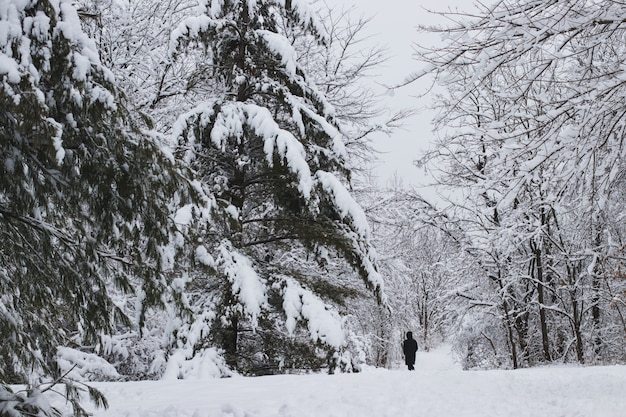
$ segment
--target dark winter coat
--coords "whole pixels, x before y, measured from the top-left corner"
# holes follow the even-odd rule
[[[403,343],[403,351],[405,358],[405,365],[411,365],[415,364],[416,353],[418,349],[417,341],[412,338],[412,334],[407,334],[407,339]]]

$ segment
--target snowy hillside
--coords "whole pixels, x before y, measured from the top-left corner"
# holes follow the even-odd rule
[[[623,417],[626,409],[626,366],[594,367],[550,367],[511,371],[463,371],[449,361],[449,355],[444,349],[430,353],[418,352],[416,371],[410,372],[403,369],[387,370],[373,369],[357,374],[323,375],[289,375],[249,378],[239,377],[224,379],[197,381],[169,381],[125,383],[104,383],[96,385],[108,396],[111,407],[107,410],[95,410],[95,416],[175,417],[392,417]]]

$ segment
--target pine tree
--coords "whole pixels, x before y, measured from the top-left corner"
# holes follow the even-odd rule
[[[216,197],[215,223],[203,238],[202,252],[210,255],[213,273],[197,275],[193,284],[199,293],[211,293],[205,305],[216,305],[212,328],[212,342],[223,349],[230,365],[245,372],[272,372],[279,366],[318,367],[322,358],[315,353],[315,341],[329,357],[344,344],[337,314],[331,308],[331,296],[339,300],[346,296],[345,283],[324,273],[323,266],[330,260],[347,261],[359,274],[367,286],[382,300],[382,284],[369,243],[369,229],[363,212],[344,186],[349,179],[343,135],[335,120],[333,108],[310,80],[298,62],[295,50],[281,30],[286,25],[300,26],[310,36],[323,43],[324,37],[315,15],[304,1],[227,1],[205,2],[198,17],[188,19],[174,32],[172,47],[178,57],[195,45],[204,45],[211,77],[216,81],[216,94],[180,118],[174,129],[180,157],[192,164]],[[262,353],[252,358],[252,352]]]
[[[128,323],[128,319],[114,303],[108,290],[113,285],[123,292],[137,292],[142,300],[140,317],[149,306],[159,305],[166,283],[161,271],[164,245],[169,241],[171,222],[167,204],[176,191],[184,200],[186,181],[172,159],[165,156],[151,136],[142,133],[127,122],[130,118],[118,97],[112,74],[101,65],[95,45],[82,31],[78,15],[71,2],[63,0],[9,1],[0,4],[0,87],[0,217],[0,333],[3,339],[0,349],[0,384],[27,383],[33,387],[46,381],[67,382],[67,398],[75,405],[75,414],[82,414],[75,385],[66,380],[57,360],[57,347],[62,346],[80,347],[96,344],[102,335],[112,332],[116,323]],[[37,413],[27,398],[0,389],[0,411]]]

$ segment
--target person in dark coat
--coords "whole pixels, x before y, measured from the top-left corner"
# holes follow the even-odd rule
[[[405,358],[405,363],[408,367],[408,370],[414,370],[414,366],[415,362],[416,354],[418,347],[416,340],[413,339],[413,334],[409,331],[406,335],[407,339],[403,343],[403,351]]]

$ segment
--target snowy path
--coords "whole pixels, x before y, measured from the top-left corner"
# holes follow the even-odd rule
[[[169,381],[96,384],[107,396],[111,404],[110,410],[95,410],[95,416],[136,417],[402,417],[620,417],[626,416],[626,366],[596,367],[552,367],[513,371],[463,371],[453,364],[445,352],[437,351],[429,353],[419,352],[415,373],[403,370],[371,370],[357,374],[323,375],[293,375],[197,381]]]

